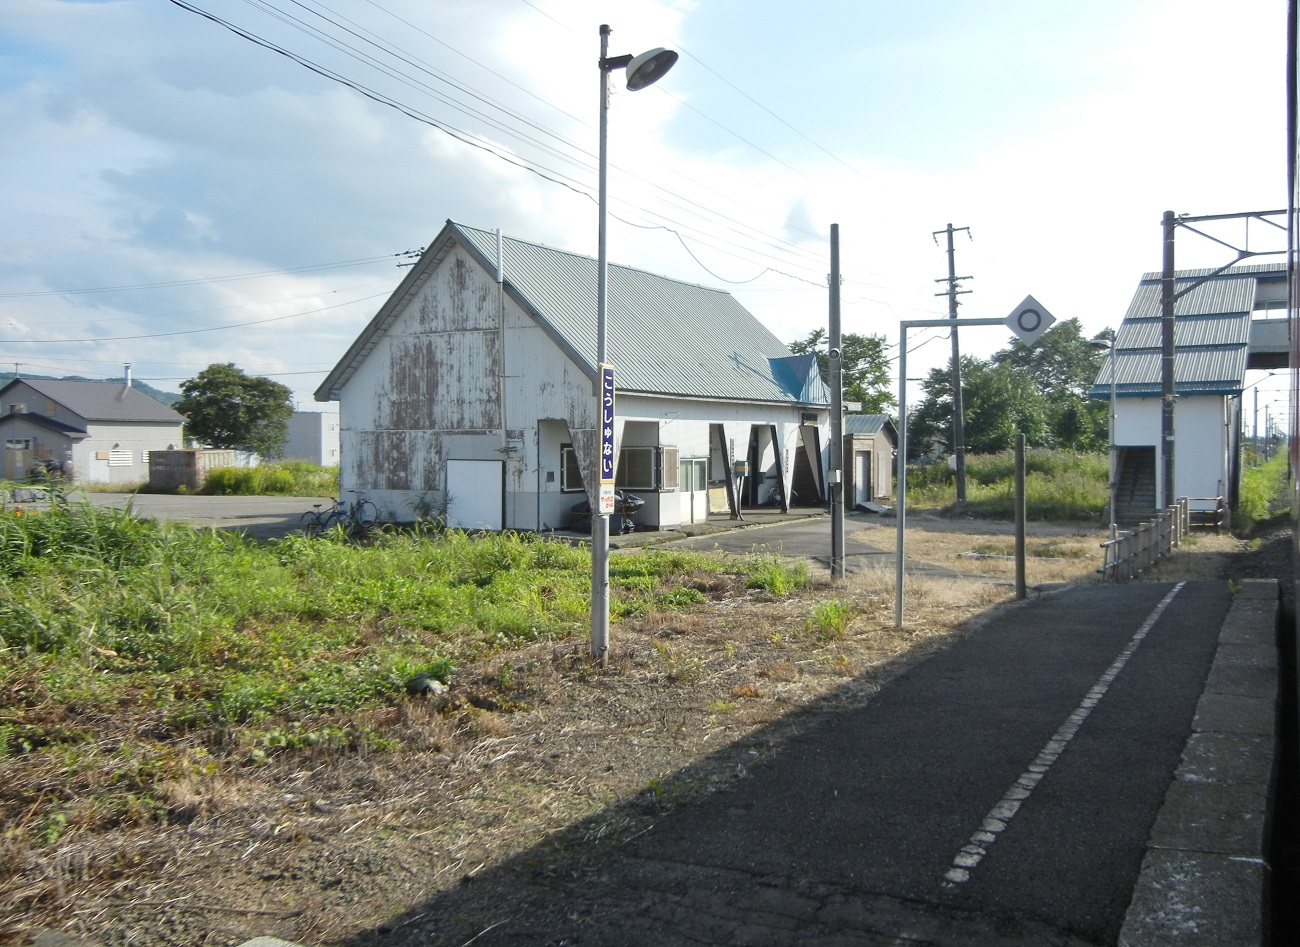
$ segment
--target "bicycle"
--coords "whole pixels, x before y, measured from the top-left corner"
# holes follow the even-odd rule
[[[309,535],[317,535],[339,527],[350,535],[354,532],[371,528],[378,520],[378,507],[360,491],[351,490],[347,492],[356,497],[352,502],[346,503],[340,498],[333,499],[331,506],[327,509],[322,509],[323,504],[315,504],[312,511],[303,514],[301,518],[302,530]]]

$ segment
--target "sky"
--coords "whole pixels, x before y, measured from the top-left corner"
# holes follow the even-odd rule
[[[729,291],[784,342],[802,339],[829,321],[830,226],[839,225],[843,332],[885,336],[896,355],[901,322],[946,316],[946,227],[953,225],[962,318],[1006,317],[1030,293],[1059,320],[1078,318],[1089,335],[1118,325],[1143,273],[1161,269],[1163,211],[1208,216],[1285,208],[1285,0],[1094,0],[1082,5],[1023,0],[808,0],[800,5],[747,0],[4,0],[0,47],[0,367],[33,374],[120,378],[128,362],[134,377],[171,392],[216,361],[288,384],[300,408],[320,410],[312,394],[446,219],[595,257],[600,23],[611,25],[611,55],[671,47],[681,58],[658,84],[632,94],[614,72],[609,115],[609,261]],[[946,330],[909,330],[908,376],[919,378],[952,354]],[[1183,230],[1175,241],[1178,267],[1221,266],[1233,258],[1223,245]],[[1256,251],[1281,249],[1283,232],[1229,222],[1210,234]],[[1001,326],[962,329],[961,352],[984,359],[1013,340]],[[1251,377],[1277,418],[1286,412],[1283,377]]]

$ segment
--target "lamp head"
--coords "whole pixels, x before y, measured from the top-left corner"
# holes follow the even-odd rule
[[[652,84],[664,75],[675,63],[679,57],[677,52],[663,48],[655,48],[632,58],[626,67],[626,86],[631,91],[636,91]]]

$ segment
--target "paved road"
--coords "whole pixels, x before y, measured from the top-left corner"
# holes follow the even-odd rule
[[[665,544],[703,550],[718,549],[732,553],[769,552],[779,555],[818,561],[829,567],[831,550],[830,518],[822,514],[785,522],[772,515],[750,521],[755,528],[729,528],[724,531],[669,541]],[[845,518],[845,572],[851,574],[871,569],[893,569],[896,561],[896,521],[875,516],[854,515]],[[908,574],[941,577],[981,578],[940,566],[908,558],[905,569]],[[727,520],[729,526],[741,525]]]
[[[149,518],[187,522],[196,527],[242,530],[257,538],[271,538],[280,537],[299,527],[301,516],[316,504],[328,504],[332,500],[321,497],[235,496],[89,493],[84,497],[97,506],[121,509],[129,505],[136,515]]]
[[[476,904],[471,890],[458,889],[413,909],[408,917],[438,918],[433,926],[396,919],[387,943],[456,943],[497,923],[474,941],[476,945],[592,944],[941,945],[1115,944],[1135,886],[1149,834],[1177,766],[1232,596],[1224,583],[1081,586],[1000,612],[996,620],[894,680],[867,706],[822,716],[806,732],[729,789],[668,815],[645,834],[586,862],[570,880],[534,879],[529,852],[499,870],[519,897],[508,904]],[[464,921],[449,937],[447,919]]]

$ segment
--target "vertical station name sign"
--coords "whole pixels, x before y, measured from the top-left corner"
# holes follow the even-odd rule
[[[613,514],[615,506],[615,491],[614,484],[616,467],[615,462],[615,392],[614,365],[603,363],[600,367],[601,390],[599,508],[600,514]]]

